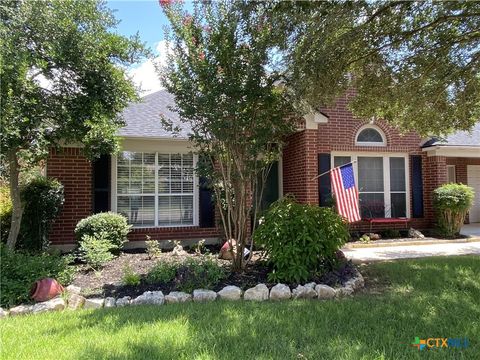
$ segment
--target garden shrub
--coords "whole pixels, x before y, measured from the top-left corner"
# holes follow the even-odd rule
[[[211,258],[207,257],[201,259],[189,258],[177,269],[176,281],[178,282],[178,288],[182,291],[191,293],[195,289],[201,288],[204,289],[210,289],[227,276],[227,273],[225,269]]]
[[[146,235],[146,242],[145,240],[146,247],[146,251],[148,255],[149,259],[152,259],[160,256],[162,252],[158,240],[151,240],[151,237],[148,235]]]
[[[296,203],[292,198],[287,197],[273,203],[260,222],[259,226],[255,231],[253,235],[255,243],[263,247],[266,251],[269,261],[273,267],[273,271],[269,275],[269,279],[273,281],[300,282],[308,280],[311,275],[324,270],[326,265],[332,265],[336,262],[335,253],[349,238],[349,232],[341,217],[330,208],[323,208],[316,206]]]
[[[48,235],[54,220],[59,214],[64,203],[64,187],[59,181],[42,176],[36,176],[31,179],[22,189],[21,193],[22,199],[25,205],[22,219],[20,232],[17,244],[17,248],[33,251],[40,251],[45,250],[49,247]]]
[[[98,270],[114,258],[114,256],[111,251],[117,248],[110,240],[107,234],[102,233],[98,233],[94,236],[85,234],[81,240],[80,245],[78,250],[80,259],[85,262],[88,266],[94,270]]]
[[[140,285],[141,279],[140,275],[136,273],[132,270],[130,266],[127,265],[123,270],[122,283],[125,285],[136,286]]]
[[[127,236],[131,229],[131,225],[128,225],[126,218],[122,215],[111,212],[107,212],[103,213],[100,213],[93,215],[81,220],[77,225],[75,229],[75,234],[78,241],[81,241],[85,235],[99,238],[99,234],[101,234],[102,239],[107,240],[115,246],[112,249],[120,249],[123,247],[124,243],[128,241]]]
[[[0,236],[1,242],[6,242],[7,240],[10,227],[11,216],[12,212],[12,203],[10,195],[9,187],[6,185],[2,185],[0,188]]]
[[[466,215],[473,204],[474,192],[472,188],[466,185],[460,184],[450,183],[441,186],[434,190],[434,205],[437,215],[437,224],[440,234],[447,237],[453,237],[458,235],[464,223]]]
[[[54,278],[64,286],[68,285],[72,282],[75,272],[74,267],[69,265],[72,259],[72,256],[62,256],[58,253],[51,253],[33,254],[21,251],[13,251],[8,249],[0,243],[1,263],[2,267],[0,277],[0,306],[5,307],[9,307],[31,301],[30,296],[30,290],[35,281],[48,277]]]
[[[146,277],[147,283],[152,284],[167,283],[171,281],[175,278],[178,265],[173,263],[163,262],[158,262],[148,273]]]

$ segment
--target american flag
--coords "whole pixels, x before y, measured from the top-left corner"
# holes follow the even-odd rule
[[[359,209],[359,198],[358,191],[355,185],[354,173],[352,164],[342,166],[332,169],[331,174],[331,179],[333,190],[335,194],[338,213],[347,219],[350,223],[362,220],[361,219]]]

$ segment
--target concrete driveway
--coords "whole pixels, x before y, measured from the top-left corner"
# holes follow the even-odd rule
[[[480,241],[466,242],[457,241],[453,243],[448,243],[421,245],[392,246],[356,248],[343,248],[342,250],[348,259],[351,259],[354,263],[358,263],[380,261],[411,258],[418,258],[436,256],[446,256],[467,255],[474,254],[479,256],[479,262],[480,260]]]

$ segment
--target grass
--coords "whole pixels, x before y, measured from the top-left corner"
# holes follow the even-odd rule
[[[4,319],[0,322],[2,359],[251,359],[480,359],[480,257],[433,258],[373,264],[363,268],[367,282],[367,290],[353,298],[336,301],[292,301],[277,303],[218,302],[205,304],[181,304],[155,307],[143,306],[125,308],[55,313]],[[451,348],[419,351],[409,345],[416,335],[421,338],[436,337],[467,337],[471,345],[466,349],[460,350]]]

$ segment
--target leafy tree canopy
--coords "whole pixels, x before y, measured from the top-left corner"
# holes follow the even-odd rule
[[[110,152],[116,148],[115,132],[122,123],[117,114],[131,101],[136,98],[135,88],[127,78],[125,72],[127,66],[136,61],[145,53],[137,36],[129,39],[108,31],[118,23],[102,1],[84,0],[14,1],[1,1],[0,10],[2,21],[0,26],[1,50],[2,61],[0,70],[2,111],[1,123],[2,133],[1,137],[2,155],[14,150],[25,160],[35,161],[40,157],[44,157],[49,147],[61,141],[84,143],[88,155]]]
[[[9,178],[13,207],[10,231],[7,243],[10,248],[14,249],[22,215],[22,208],[18,184],[20,171],[24,168],[38,163],[39,159],[46,158],[49,148],[62,142],[83,144],[86,155],[94,157],[102,153],[110,153],[117,149],[116,129],[123,123],[117,116],[136,96],[136,89],[126,75],[126,67],[141,58],[146,52],[138,37],[126,38],[110,31],[118,22],[102,0],[59,0],[37,1],[5,0],[0,3],[0,49],[1,57],[0,74],[1,104],[2,110],[0,143],[2,164],[8,163]]]
[[[176,109],[182,120],[192,129],[191,140],[199,151],[211,160],[199,169],[209,169],[203,174],[209,178],[215,191],[218,207],[227,239],[235,239],[239,249],[233,266],[238,269],[243,267],[243,249],[248,238],[252,205],[252,194],[261,191],[261,185],[257,181],[258,177],[265,176],[271,163],[280,153],[285,136],[294,130],[295,122],[285,116],[292,111],[291,100],[284,87],[276,85],[281,76],[273,68],[271,49],[273,38],[266,14],[258,12],[245,12],[235,3],[227,1],[197,3],[192,14],[187,14],[180,2],[160,1],[171,25],[171,31],[168,37],[171,45],[167,68],[163,69],[162,78],[164,87],[175,96]]]
[[[273,1],[260,4],[244,3],[244,8],[268,8],[273,29],[277,34],[282,56],[285,81],[298,99],[297,103],[317,108],[329,104],[349,88],[355,88],[357,93],[351,105],[355,114],[364,118],[383,118],[405,131],[414,130],[424,135],[443,134],[456,130],[469,130],[480,118],[480,3],[460,1],[360,1],[294,2]]]

